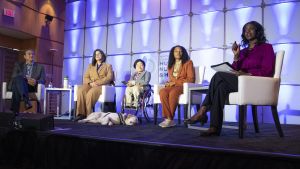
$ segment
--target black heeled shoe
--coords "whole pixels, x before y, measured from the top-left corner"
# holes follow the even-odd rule
[[[194,120],[192,118],[188,119],[185,119],[184,122],[186,124],[194,124],[199,122],[201,125],[202,127],[206,122],[207,124],[208,118],[208,117],[205,113],[205,115],[199,117],[198,119]]]
[[[216,136],[220,136],[220,132],[218,132],[218,130],[216,128],[212,127],[207,130],[208,131],[202,132],[200,134],[200,136],[205,137]]]

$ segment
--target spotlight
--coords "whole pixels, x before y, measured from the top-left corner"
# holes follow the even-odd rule
[[[45,23],[48,25],[52,22],[53,18],[54,17],[47,14],[45,16]]]

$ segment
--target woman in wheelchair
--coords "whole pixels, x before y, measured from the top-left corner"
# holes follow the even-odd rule
[[[131,75],[130,80],[126,83],[125,98],[125,107],[130,108],[137,108],[138,106],[138,100],[141,93],[142,93],[149,88],[149,84],[151,77],[151,76],[150,72],[146,71],[145,68],[145,63],[143,60],[139,59],[137,59],[134,63],[133,67],[135,68],[135,72]]]
[[[183,92],[183,84],[186,82],[190,83],[194,83],[195,81],[195,73],[193,65],[193,63],[190,59],[189,55],[184,47],[177,45],[179,46],[174,46],[171,50],[169,54],[168,67],[168,73],[169,81],[165,84],[165,88],[162,88],[159,92],[161,102],[162,106],[162,112],[164,119],[165,117],[164,121],[159,124],[159,126],[164,128],[167,127],[172,127],[176,125],[174,121],[173,120],[176,108],[178,104],[179,97]]]

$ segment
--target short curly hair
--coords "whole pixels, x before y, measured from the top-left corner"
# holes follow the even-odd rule
[[[135,61],[133,65],[134,68],[136,68],[136,64],[139,62],[141,62],[145,68],[145,63],[142,59],[138,59],[136,60]]]

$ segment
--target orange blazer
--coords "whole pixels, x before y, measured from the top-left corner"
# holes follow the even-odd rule
[[[174,64],[170,69],[168,69],[169,82],[175,82],[175,86],[183,86],[183,83],[187,82],[190,83],[194,83],[195,81],[195,72],[193,64],[194,63],[190,60],[180,66],[179,72],[177,77],[176,79],[173,75]]]

